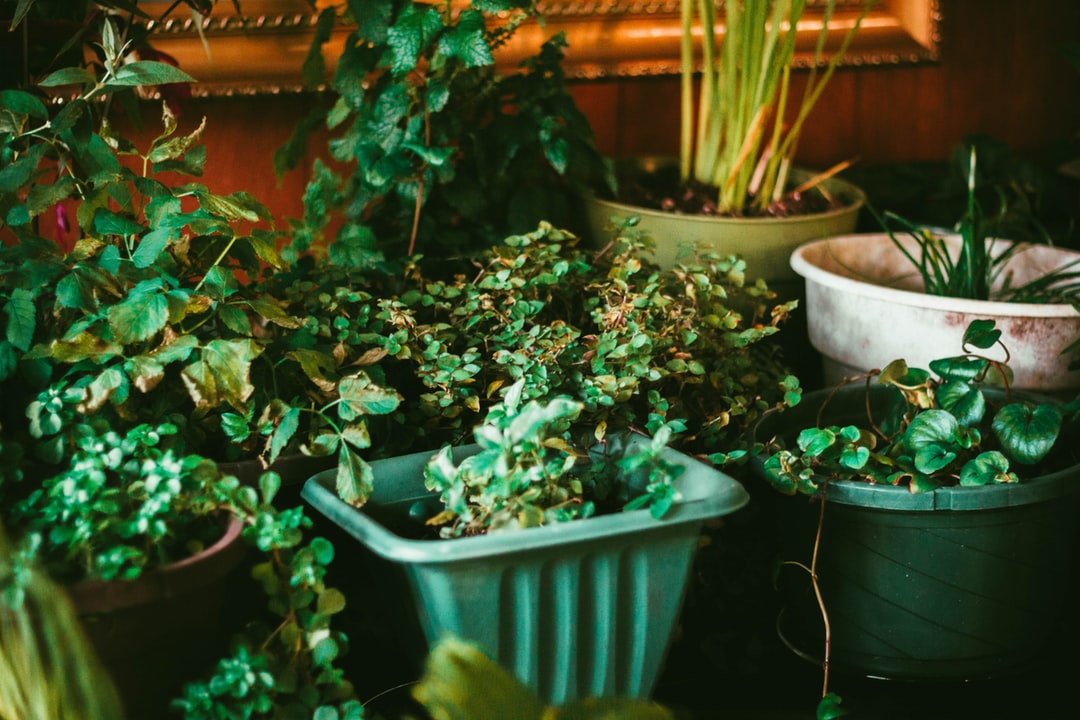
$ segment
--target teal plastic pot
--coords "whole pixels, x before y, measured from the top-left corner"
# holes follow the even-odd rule
[[[832,629],[830,667],[840,672],[903,680],[973,680],[1026,669],[1047,650],[1062,622],[1080,515],[1080,468],[1075,457],[1064,461],[1066,469],[1031,478],[1022,483],[974,488],[951,487],[914,495],[907,488],[846,481],[829,484],[818,566],[819,582]],[[785,608],[777,624],[783,639],[798,653],[818,662],[824,651],[824,625],[806,573],[794,568],[783,570],[781,587]],[[786,502],[780,525],[782,560],[793,559],[809,565],[820,505],[803,496]],[[753,431],[757,441],[779,435],[792,439],[799,429],[814,425],[818,409],[831,391],[810,392],[797,408],[762,419]],[[845,388],[829,403],[821,424],[865,424],[864,387]],[[872,391],[872,405],[879,408],[889,389],[881,386]],[[763,478],[762,458],[755,459],[755,471]],[[1076,427],[1065,429],[1062,438],[1076,437]]]
[[[432,453],[421,453],[373,462],[375,494],[361,512],[336,497],[334,470],[317,474],[306,483],[302,497],[358,541],[382,573],[375,580],[381,591],[402,591],[408,596],[392,599],[386,605],[409,610],[398,621],[401,641],[406,643],[418,624],[424,640],[420,654],[447,632],[479,643],[489,654],[553,705],[591,696],[648,697],[652,691],[680,611],[702,522],[741,509],[750,499],[742,484],[717,470],[669,449],[667,458],[687,467],[676,483],[681,498],[662,520],[655,520],[644,510],[604,515],[562,524],[448,540],[417,540],[407,536],[418,521],[408,519],[413,504],[438,500],[424,488],[422,470]],[[455,448],[455,461],[477,451],[476,445]],[[340,548],[335,564],[350,554]]]

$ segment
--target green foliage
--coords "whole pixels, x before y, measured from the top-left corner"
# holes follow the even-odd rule
[[[586,699],[561,707],[548,707],[529,689],[486,655],[480,647],[453,636],[446,636],[433,647],[426,663],[423,677],[411,693],[424,707],[434,720],[501,720],[511,715],[522,720],[602,720],[608,718],[619,718],[623,720],[670,720],[675,716],[664,707],[647,700],[619,699]]]
[[[1080,306],[1080,258],[1019,285],[1012,285],[1008,264],[1026,245],[1012,241],[1006,233],[1017,231],[1017,215],[1027,218],[1029,224],[1039,225],[1028,213],[1013,211],[1003,190],[997,192],[998,211],[989,216],[977,198],[976,144],[971,144],[965,165],[967,183],[966,208],[955,229],[959,236],[959,247],[951,247],[945,238],[892,212],[886,212],[878,219],[895,244],[919,273],[926,293],[946,297],[1026,303],[1070,303]],[[916,251],[912,251],[899,241],[895,227],[915,241]]]
[[[665,427],[645,448],[613,458],[606,446],[591,460],[589,449],[575,444],[569,430],[583,408],[583,403],[561,395],[542,403],[535,400],[523,402],[524,378],[508,388],[503,402],[491,408],[484,422],[473,431],[480,450],[455,466],[447,445],[424,466],[425,487],[439,493],[445,509],[427,523],[440,526],[440,534],[444,539],[507,529],[519,529],[591,517],[596,511],[596,502],[613,502],[618,479],[640,471],[646,472],[646,491],[626,506],[628,510],[649,505],[657,519],[667,512],[676,496],[672,482],[683,470],[660,455],[670,434]]]
[[[964,355],[932,361],[933,372],[910,368],[900,359],[870,376],[891,389],[893,396],[884,411],[871,415],[868,400],[866,428],[852,425],[808,428],[798,433],[797,450],[785,448],[774,438],[766,448],[775,451],[763,462],[767,478],[774,487],[784,493],[818,494],[828,481],[852,480],[908,486],[911,492],[923,492],[949,485],[972,486],[1020,482],[1013,465],[1035,465],[1047,457],[1059,436],[1064,416],[1061,405],[1011,398],[995,408],[981,386],[990,381],[1008,381],[1009,373],[1002,363],[968,352],[968,343],[985,350],[1001,342],[992,321],[977,320],[965,332]]]
[[[330,84],[336,95],[334,106],[325,111],[326,125],[336,132],[329,145],[331,158],[351,169],[342,177],[318,161],[306,196],[305,215],[295,230],[303,243],[324,241],[329,219],[339,210],[345,218],[333,241],[352,245],[363,236],[368,261],[395,260],[419,252],[452,256],[490,246],[505,236],[532,228],[542,219],[561,226],[568,222],[573,189],[607,183],[608,168],[594,148],[591,129],[568,91],[561,63],[566,42],[561,35],[551,38],[517,70],[507,73],[496,67],[494,53],[536,9],[533,0],[494,0],[466,3],[394,1],[375,5],[350,1],[343,21],[354,21]],[[275,160],[280,173],[297,158],[311,123],[309,118]],[[311,67],[310,81],[323,82],[322,67]],[[334,17],[334,9],[326,9],[319,22]],[[311,57],[316,65],[322,63],[314,46]],[[324,34],[315,38],[316,47],[329,37]]]
[[[83,415],[101,415],[117,428],[166,420],[176,426],[186,448],[222,459],[262,457],[269,464],[284,452],[338,453],[345,468],[365,432],[365,416],[394,411],[396,395],[373,388],[361,371],[350,369],[334,353],[336,345],[311,336],[301,297],[274,296],[266,279],[287,267],[277,251],[281,240],[265,207],[245,192],[218,195],[188,177],[178,182],[163,173],[200,174],[206,153],[199,142],[203,127],[183,136],[167,104],[163,109],[161,134],[142,150],[114,132],[98,101],[129,85],[190,80],[170,66],[144,61],[124,62],[127,49],[107,22],[103,27],[101,74],[80,67],[59,71],[50,78],[81,82],[79,94],[52,114],[33,94],[13,90],[0,93],[0,223],[18,242],[0,249],[0,377],[15,413],[50,386]],[[46,213],[77,221],[79,236],[69,253],[42,235],[41,220]],[[26,430],[38,439],[38,459],[58,462],[50,431],[38,425]],[[5,429],[16,434],[25,421],[17,416],[3,418]]]
[[[697,0],[682,0],[682,113],[680,170],[684,183],[692,178],[718,189],[717,211],[726,215],[762,215],[788,191],[787,178],[797,147],[802,127],[846,51],[874,0],[863,2],[863,11],[845,34],[840,47],[826,62],[822,54],[836,0],[824,2],[824,12],[809,80],[792,123],[785,123],[790,77],[794,61],[797,26],[807,4],[805,0],[774,0],[770,2],[733,1],[724,3],[723,40],[719,45],[713,30],[717,25],[714,3]],[[702,43],[701,84],[695,111],[693,79],[698,70],[694,50],[695,5],[700,18]],[[824,64],[824,71],[818,76],[818,64]]]

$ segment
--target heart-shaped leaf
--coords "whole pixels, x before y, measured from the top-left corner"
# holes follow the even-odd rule
[[[981,319],[979,320],[973,320],[965,331],[963,338],[963,342],[964,346],[971,346],[982,349],[988,349],[998,342],[1002,333],[1000,330],[995,329],[995,321],[988,319]]]
[[[962,426],[973,426],[981,421],[985,413],[986,404],[984,394],[975,386],[964,380],[954,380],[942,384],[937,388],[936,396],[939,406],[952,414]]]
[[[979,486],[997,483],[1003,483],[1018,482],[1017,476],[1009,471],[1009,461],[1003,454],[997,451],[989,451],[981,453],[965,464],[960,473],[960,486]]]
[[[978,357],[962,356],[943,358],[932,360],[929,364],[930,369],[944,380],[974,380],[982,374],[990,363],[987,359]]]
[[[922,447],[932,444],[951,444],[955,439],[959,426],[956,418],[949,412],[939,409],[929,409],[915,416],[905,434],[904,438],[905,446],[909,451],[916,452]]]
[[[799,447],[807,457],[817,457],[835,444],[836,440],[836,435],[834,431],[828,428],[809,428],[800,432],[797,441]]]
[[[1023,403],[1012,403],[1001,408],[995,416],[992,427],[1006,454],[1018,463],[1025,464],[1033,464],[1044,458],[1052,448],[1059,434],[1063,417],[1062,409],[1054,405],[1038,405],[1033,408]]]
[[[946,468],[956,459],[957,455],[950,446],[944,443],[929,443],[918,448],[915,453],[914,462],[917,471],[927,475],[931,475]]]

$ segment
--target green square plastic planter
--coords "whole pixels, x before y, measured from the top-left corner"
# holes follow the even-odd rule
[[[353,508],[336,497],[334,471],[321,472],[306,483],[302,497],[357,540],[387,568],[404,575],[405,583],[379,580],[380,588],[407,585],[416,616],[428,646],[448,632],[477,642],[552,705],[591,696],[649,697],[664,659],[683,600],[702,522],[738,510],[750,499],[741,483],[713,468],[669,449],[668,457],[687,468],[676,484],[681,498],[662,520],[655,520],[644,510],[604,515],[563,524],[449,540],[416,540],[402,536],[385,525],[408,524],[408,509],[417,501],[434,497],[424,488],[422,470],[432,453],[425,452],[373,462],[375,491],[364,511]],[[477,451],[476,445],[455,448],[455,461]]]
[[[907,488],[854,481],[830,482],[818,563],[819,582],[831,624],[831,667],[837,671],[900,680],[974,680],[1026,669],[1048,651],[1062,622],[1080,514],[1080,466],[1074,465],[1015,484],[979,487],[949,487],[914,495]],[[818,662],[824,646],[823,623],[806,574],[798,569],[785,570],[780,585],[785,608],[778,624],[783,639],[799,654]],[[783,559],[809,562],[819,511],[818,504],[800,496],[785,504],[780,530]],[[799,429],[814,425],[818,410],[831,389],[807,394],[798,407],[761,420],[753,432],[761,442],[777,434],[791,439]],[[822,424],[865,424],[865,388],[847,387],[832,399],[822,418]],[[887,388],[877,387],[871,394],[871,403],[878,408]],[[1064,445],[1078,431],[1074,426],[1063,429]],[[754,460],[755,472],[762,474],[763,456]],[[987,391],[1000,402],[1000,392]]]

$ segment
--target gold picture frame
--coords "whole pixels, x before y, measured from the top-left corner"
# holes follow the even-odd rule
[[[184,7],[149,23],[153,47],[177,59],[181,67],[200,81],[194,91],[200,95],[275,94],[304,91],[299,73],[314,33],[315,16],[304,0],[241,0],[238,14],[230,0],[219,1],[211,17],[200,20]],[[498,54],[498,62],[509,66],[534,53],[542,42],[556,32],[565,31],[568,42],[564,66],[569,77],[584,80],[669,75],[679,73],[679,0],[540,0],[544,23],[527,22]],[[844,61],[848,65],[892,65],[930,62],[938,60],[941,18],[939,0],[882,0],[869,12]],[[812,0],[799,28],[798,63],[805,66],[813,62],[813,43],[821,24],[823,2]],[[841,0],[830,25],[831,45],[835,45],[860,11],[862,0]],[[332,66],[350,30],[340,26],[324,49],[328,66]],[[172,3],[144,0],[143,6],[152,15],[157,4],[163,13]]]

